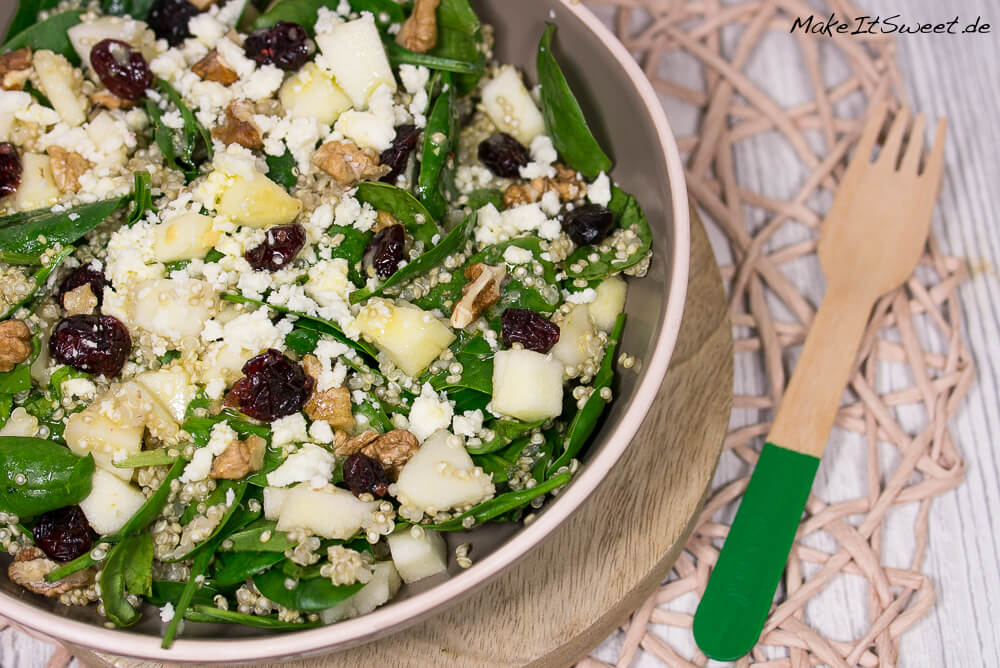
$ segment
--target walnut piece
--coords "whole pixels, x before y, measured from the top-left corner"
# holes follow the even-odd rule
[[[334,448],[335,454],[342,456],[349,456],[358,452],[379,461],[383,466],[391,480],[395,480],[402,468],[419,448],[419,442],[415,435],[406,430],[396,429],[383,434],[370,430],[354,437]]]
[[[58,566],[55,561],[49,560],[39,548],[32,546],[28,546],[20,550],[8,569],[8,575],[11,581],[36,594],[40,594],[50,598],[56,597],[68,591],[89,585],[94,575],[93,569],[89,568],[72,574],[55,582],[47,582],[44,577]]]
[[[363,149],[351,143],[342,141],[330,141],[319,147],[312,157],[313,164],[329,174],[339,183],[345,185],[351,185],[363,180],[376,180],[392,170],[388,165],[379,165],[379,156],[373,151],[369,149]]]
[[[436,11],[441,0],[416,0],[411,16],[405,21],[396,38],[396,42],[405,48],[418,53],[425,53],[433,48],[436,44],[438,35],[436,17]]]
[[[0,55],[0,88],[7,90],[22,90],[30,75],[32,58],[30,46]]]
[[[48,149],[50,167],[56,184],[61,192],[77,192],[80,188],[79,177],[91,168],[91,163],[78,153],[69,151],[57,145],[52,145]]]
[[[352,412],[352,408],[349,390],[343,386],[322,391],[314,390],[303,409],[312,420],[326,420],[335,431],[349,432],[354,429],[355,422]],[[314,386],[318,387],[322,366],[318,358],[311,354],[306,354],[302,360],[304,372],[314,380]]]
[[[99,303],[89,283],[84,283],[76,288],[65,293],[62,302],[68,316],[83,314],[92,314]]]
[[[135,101],[124,99],[115,95],[107,89],[100,89],[91,95],[91,102],[95,104],[110,110],[121,109],[130,109],[137,105]]]
[[[583,197],[586,192],[586,183],[577,177],[576,171],[559,163],[555,163],[556,177],[536,177],[528,183],[517,183],[510,186],[504,191],[504,204],[508,209],[522,204],[533,203],[539,200],[543,194],[551,190],[556,192],[562,202],[574,201]]]
[[[402,224],[394,215],[387,211],[381,210],[376,210],[377,217],[372,229],[373,232],[377,232],[387,227]]]
[[[487,309],[498,301],[500,297],[502,283],[506,275],[506,270],[503,265],[493,266],[482,263],[475,263],[465,269],[465,276],[469,281],[462,288],[463,297],[455,304],[451,316],[451,324],[454,328],[463,329],[480,317]]]
[[[31,333],[26,323],[20,320],[7,320],[0,323],[0,372],[9,372],[18,364],[27,361],[30,357],[32,349],[31,342]]]
[[[261,131],[253,121],[253,106],[248,100],[233,100],[226,108],[226,121],[224,125],[214,128],[211,133],[212,137],[228,145],[235,143],[249,149],[258,149],[263,148],[263,143]]]
[[[238,74],[227,65],[215,49],[214,49],[192,66],[192,71],[203,80],[217,82],[224,86],[230,85],[238,80]]]
[[[263,467],[264,458],[267,444],[263,438],[253,435],[244,441],[234,441],[229,444],[224,451],[213,460],[210,477],[214,479],[240,479],[252,472],[260,471]]]
[[[360,451],[365,447],[369,445],[379,438],[380,434],[373,430],[369,430],[341,442],[335,442],[334,447],[334,454],[341,456],[348,456]]]

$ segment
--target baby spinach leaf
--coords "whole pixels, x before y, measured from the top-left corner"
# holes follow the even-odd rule
[[[475,390],[463,388],[449,390],[448,398],[455,403],[454,410],[455,414],[460,414],[466,411],[484,410],[491,400],[491,395]]]
[[[25,362],[15,366],[11,371],[0,373],[0,395],[12,395],[22,392],[31,388],[30,362]]]
[[[492,476],[493,483],[498,485],[509,481],[511,475],[516,465],[497,454],[481,454],[472,456],[474,464],[482,468],[484,472]]]
[[[174,107],[180,112],[183,122],[183,127],[175,130],[165,125],[162,120],[163,112],[153,100],[146,99],[146,109],[152,121],[154,137],[168,165],[172,168],[183,172],[189,182],[198,176],[198,166],[204,153],[208,161],[212,159],[213,149],[210,135],[184,103],[179,93],[165,80],[159,79],[156,85]]]
[[[215,544],[215,540],[220,534],[229,521],[240,508],[242,499],[247,487],[246,481],[223,480],[219,482],[216,488],[205,501],[207,507],[227,502],[227,507],[220,522],[208,537],[191,548],[185,550],[175,549],[161,561],[171,563],[183,560],[199,554],[206,548]],[[188,523],[191,519],[186,511],[181,520],[182,525]],[[189,511],[196,508],[192,505],[188,507]],[[232,491],[232,500],[228,499]]]
[[[487,204],[492,204],[499,210],[504,210],[503,196],[503,192],[498,189],[480,188],[468,193],[468,200],[466,204],[473,210],[477,210]]]
[[[130,200],[129,196],[115,199],[85,204],[61,211],[44,209],[14,214],[0,218],[0,250],[22,254],[39,254],[56,243],[66,246],[75,242],[91,231]]]
[[[374,233],[369,231],[362,231],[352,227],[333,225],[328,229],[327,234],[338,244],[331,247],[331,258],[342,258],[348,261],[349,269],[349,278],[355,286],[362,287],[365,283],[365,278],[362,273],[361,263],[366,249]]]
[[[268,171],[267,176],[273,181],[281,185],[287,190],[291,190],[297,183],[297,163],[293,155],[286,149],[282,155],[278,156],[274,156],[269,154],[265,155],[265,160],[268,167]]]
[[[442,0],[437,10],[438,40],[430,55],[453,60],[474,63],[481,67],[485,66],[485,56],[480,47],[482,40],[481,27],[479,19],[468,0]],[[478,69],[474,72],[455,76],[455,82],[459,96],[467,95],[475,89],[482,75],[482,69]]]
[[[9,25],[3,42],[6,42],[19,33],[36,23],[40,12],[53,9],[58,6],[60,0],[21,0],[17,4],[17,9]]]
[[[92,456],[78,457],[66,448],[47,440],[28,437],[0,436],[0,509],[24,517],[32,517],[48,511],[79,503],[90,493],[92,476],[95,464]]]
[[[270,600],[287,608],[303,611],[320,611],[332,607],[361,590],[364,584],[358,583],[347,585],[334,586],[328,578],[317,578],[299,581],[293,589],[286,588],[287,576],[278,569],[272,569],[254,577],[253,580],[259,591]]]
[[[127,627],[133,625],[139,621],[141,614],[127,600],[126,574],[134,552],[142,549],[140,543],[150,540],[148,535],[130,537],[117,544],[111,549],[100,576],[101,591],[107,617],[116,625],[120,627]]]
[[[138,534],[145,531],[161,513],[169,498],[172,481],[180,476],[186,464],[183,459],[178,459],[172,465],[165,476],[163,481],[157,489],[119,531],[117,535],[124,536]]]
[[[136,19],[144,19],[156,0],[101,0],[101,11],[106,15],[125,16],[129,16]]]
[[[225,588],[239,584],[278,563],[285,559],[284,554],[280,552],[220,552],[215,558],[213,582],[218,587]]]
[[[604,242],[610,247],[605,251],[599,246],[585,246],[578,248],[565,260],[566,274],[571,279],[597,280],[616,274],[639,263],[649,254],[652,242],[652,234],[647,220],[636,199],[616,186],[612,186],[612,198],[608,206],[615,216],[616,228],[613,234],[619,233],[631,236],[626,240],[630,250],[624,259],[618,258],[613,243]],[[596,261],[590,258],[595,254],[599,257]]]
[[[613,165],[609,157],[604,153],[590,130],[580,106],[572,92],[560,67],[551,50],[555,25],[549,24],[544,33],[539,46],[537,57],[538,78],[541,88],[541,106],[547,132],[559,154],[568,165],[590,178],[594,178],[601,172],[608,172]]]
[[[129,553],[124,568],[124,583],[127,591],[138,596],[151,596],[152,580],[152,572],[154,551],[151,533],[144,533],[124,540],[129,544]]]
[[[426,208],[408,191],[387,183],[377,182],[361,182],[357,187],[355,197],[358,201],[366,202],[376,209],[389,212],[403,224],[415,240],[422,241],[429,247],[432,239],[438,231],[433,218]]]
[[[494,437],[478,446],[467,446],[467,450],[472,454],[485,454],[495,452],[503,449],[513,441],[535,428],[540,427],[546,420],[541,420],[533,422],[523,422],[505,419],[499,419],[490,423],[489,427],[494,433]]]
[[[448,202],[442,186],[442,172],[446,171],[449,158],[455,149],[457,138],[457,121],[455,103],[455,90],[450,73],[443,73],[442,78],[443,86],[432,107],[426,123],[416,191],[420,200],[435,219],[441,219],[446,210]]]
[[[474,525],[478,525],[495,518],[528,505],[532,500],[568,483],[571,477],[567,472],[555,476],[529,489],[507,492],[475,506],[463,514],[441,523],[422,525],[425,529],[440,531],[461,531],[466,529],[463,523],[465,519],[469,517],[473,518]]]
[[[153,450],[143,451],[125,458],[120,461],[115,461],[114,466],[118,468],[135,468],[149,466],[156,466],[171,465],[175,463],[178,458],[170,455],[168,448],[159,448]]]
[[[153,580],[150,594],[147,598],[151,604],[162,607],[167,603],[176,605],[180,598],[186,586],[184,582]],[[197,589],[192,598],[193,605],[207,604],[212,605],[214,596],[219,593],[214,587],[204,583],[201,588]]]
[[[252,627],[274,630],[301,630],[319,627],[323,622],[319,620],[313,622],[288,622],[280,620],[278,615],[269,615],[265,616],[249,615],[230,610],[223,610],[212,605],[200,604],[194,604],[188,612],[194,612],[202,617],[197,620],[188,617],[194,621],[208,621],[218,623],[229,623]]]
[[[241,530],[227,536],[227,541],[220,551],[225,552],[275,552],[282,553],[286,550],[295,547],[297,543],[289,539],[286,533],[276,530],[276,522],[268,520],[260,520]],[[261,539],[267,536],[267,540]]]
[[[0,251],[0,262],[12,265],[23,265],[28,266],[41,264],[41,255],[37,254],[9,253],[11,252]]]
[[[493,357],[494,351],[480,333],[471,334],[463,329],[450,347],[455,357],[455,362],[462,364],[463,369],[457,381],[450,382],[446,379],[452,374],[447,368],[433,374],[425,374],[420,383],[429,382],[435,390],[458,388],[468,388],[488,395],[492,394]]]
[[[196,594],[203,584],[203,578],[218,546],[221,541],[221,537],[216,537],[204,543],[204,548],[195,554],[190,570],[189,577],[175,603],[175,614],[164,633],[161,644],[164,649],[169,649],[180,627],[182,621]]]
[[[265,451],[262,468],[246,478],[247,483],[258,488],[263,488],[268,486],[267,479],[267,474],[271,473],[281,465],[285,458],[281,447],[278,447],[269,445]]]
[[[340,0],[280,0],[254,21],[254,29],[266,28],[272,26],[279,21],[289,21],[301,25],[313,36],[319,7],[325,7],[334,11],[340,4]],[[368,11],[372,13],[377,24],[383,29],[394,23],[400,23],[405,19],[402,7],[392,0],[347,0],[353,11],[358,12]]]
[[[395,427],[388,415],[381,402],[374,398],[369,398],[354,407],[354,413],[358,415],[363,415],[368,418],[370,427],[381,433],[392,431]]]
[[[321,335],[317,332],[300,328],[295,328],[285,336],[285,344],[289,348],[300,355],[305,355],[314,351]]]
[[[0,48],[0,52],[7,52],[30,46],[34,50],[50,50],[65,57],[74,65],[78,65],[80,60],[67,35],[67,30],[81,21],[84,10],[80,9],[74,9],[55,14],[44,21],[36,22],[26,27],[12,37],[8,35],[8,39]]]
[[[426,67],[433,70],[444,71],[460,74],[476,74],[481,75],[484,70],[484,63],[479,59],[472,61],[461,60],[454,58],[415,52],[405,48],[393,41],[389,41],[385,44],[390,63],[397,68],[402,64],[407,64]]]
[[[8,394],[0,394],[0,429],[4,426],[9,419],[13,408],[13,396]]]
[[[127,226],[131,226],[143,219],[148,211],[156,211],[152,201],[151,180],[150,173],[144,170],[140,170],[134,174],[134,187],[131,199],[135,206],[130,213],[126,223]]]

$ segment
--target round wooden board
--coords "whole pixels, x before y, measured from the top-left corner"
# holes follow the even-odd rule
[[[677,345],[658,397],[631,447],[584,506],[538,548],[483,589],[449,609],[388,638],[338,653],[281,664],[301,668],[375,666],[407,667],[444,666],[463,668],[532,666],[547,667],[567,666],[584,656],[627,619],[665,577],[686,542],[709,487],[727,429],[732,399],[733,358],[731,329],[722,281],[703,227],[692,212],[691,270],[684,318]],[[93,667],[148,668],[156,664],[78,650],[76,656]]]

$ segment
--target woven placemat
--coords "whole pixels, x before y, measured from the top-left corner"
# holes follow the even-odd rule
[[[843,0],[807,4],[799,0],[749,0],[735,4],[718,0],[597,0],[598,12],[614,11],[616,32],[642,65],[675,123],[692,120],[691,135],[678,137],[686,158],[691,197],[717,233],[715,246],[729,291],[737,357],[733,417],[714,491],[685,550],[665,583],[634,613],[629,623],[579,667],[640,665],[703,666],[708,662],[691,637],[692,617],[746,484],[821,294],[822,277],[815,251],[819,228],[870,106],[884,99],[897,108],[903,96],[890,37],[789,34],[795,17],[867,14]],[[956,289],[964,276],[962,261],[942,255],[932,237],[917,270],[905,285],[877,303],[783,580],[758,646],[736,665],[801,666],[890,666],[898,663],[899,637],[934,605],[935,587],[921,569],[927,542],[930,500],[962,483],[965,466],[946,426],[972,383],[973,365],[960,333],[961,314]],[[860,611],[847,628],[829,630],[829,604],[822,599],[835,589],[841,619]],[[884,553],[888,540],[909,547],[906,563],[887,565]],[[760,76],[761,70],[778,66],[787,77]],[[789,92],[809,91],[803,100]]]

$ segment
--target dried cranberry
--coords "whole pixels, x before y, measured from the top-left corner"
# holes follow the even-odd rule
[[[380,179],[383,182],[394,184],[406,166],[410,155],[416,147],[422,130],[411,123],[396,127],[396,134],[392,144],[389,148],[383,151],[380,157],[380,163],[390,167],[391,171]]]
[[[156,0],[146,16],[146,22],[158,38],[164,39],[172,46],[176,46],[191,35],[188,28],[189,19],[201,12],[198,8],[186,0]]]
[[[63,280],[59,287],[56,295],[57,301],[61,304],[66,293],[76,289],[86,284],[90,285],[91,291],[96,298],[99,306],[102,303],[104,290],[108,283],[103,273],[88,264],[78,267]]]
[[[15,146],[9,142],[2,142],[0,145],[0,198],[15,193],[21,182],[22,174],[23,169],[21,159]]]
[[[53,329],[49,342],[50,355],[59,362],[88,373],[104,375],[110,377],[118,375],[129,355],[132,343],[127,328],[113,316],[75,315],[63,319]]]
[[[245,252],[245,258],[252,267],[257,270],[276,271],[289,264],[304,245],[306,240],[306,234],[304,228],[297,224],[278,226],[268,229],[263,243]]]
[[[80,507],[74,505],[51,511],[41,515],[32,530],[35,544],[51,559],[57,562],[67,562],[84,554],[91,549],[93,542],[93,532],[84,513]]]
[[[247,37],[244,44],[244,50],[247,56],[261,65],[273,64],[279,68],[287,71],[299,69],[311,57],[316,47],[303,27],[295,23],[284,21],[279,21],[269,28],[257,30]]]
[[[565,214],[561,225],[573,242],[580,246],[595,244],[606,238],[614,225],[614,217],[612,212],[605,207],[597,204],[588,204],[574,209]]]
[[[104,39],[96,44],[90,51],[90,62],[101,81],[111,93],[120,98],[133,101],[141,98],[152,83],[153,75],[145,59],[140,52],[134,51],[128,43],[113,39]]]
[[[538,313],[530,309],[518,308],[509,308],[504,311],[501,320],[501,334],[504,345],[510,347],[515,343],[520,343],[527,349],[542,353],[546,353],[558,342],[560,334],[559,327]]]
[[[344,483],[357,497],[364,493],[369,493],[377,497],[382,497],[387,493],[389,481],[383,466],[378,460],[357,452],[347,457],[343,465]]]
[[[268,422],[298,412],[307,401],[313,389],[314,383],[312,377],[308,376],[300,365],[273,348],[245,362],[242,371],[246,375],[235,383],[226,398],[226,404],[237,407],[248,416]]]
[[[511,135],[504,133],[496,133],[479,144],[478,151],[478,158],[483,164],[496,174],[503,177],[514,178],[519,177],[519,168],[528,164],[530,160],[530,152]]]
[[[382,279],[386,279],[396,272],[404,254],[405,236],[403,224],[396,224],[384,227],[375,234],[370,241],[363,256],[363,266],[367,276],[376,275]]]

